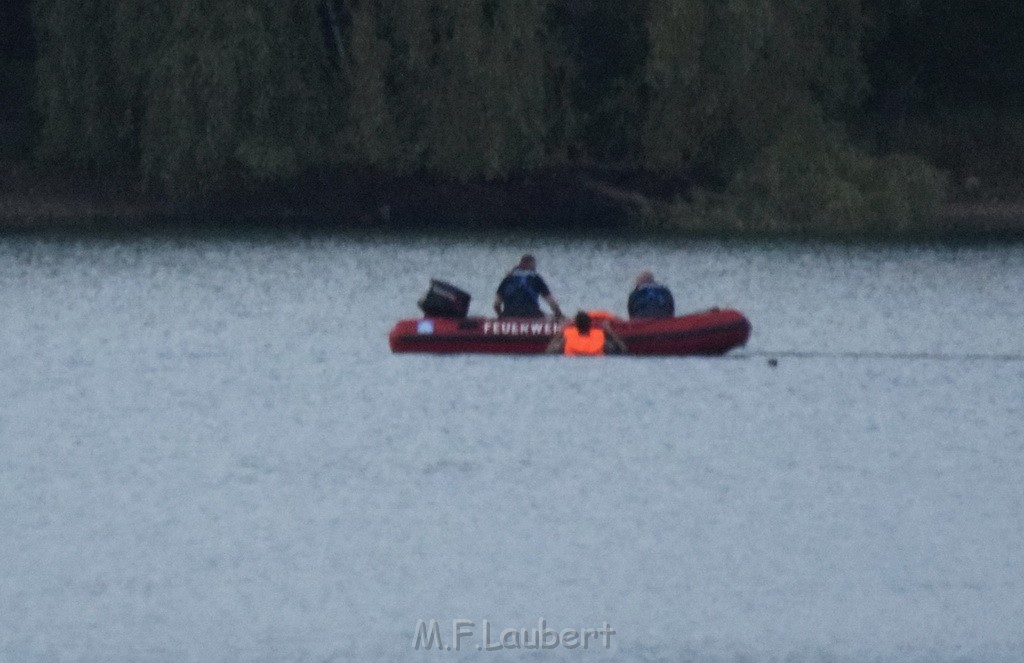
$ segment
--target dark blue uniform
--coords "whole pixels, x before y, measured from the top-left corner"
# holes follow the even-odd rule
[[[539,297],[551,295],[548,287],[542,278],[534,271],[520,268],[515,268],[502,281],[497,290],[497,295],[501,298],[502,304],[501,317],[520,317],[533,318],[544,317],[538,303]]]
[[[630,318],[670,318],[674,316],[674,301],[671,293],[665,286],[655,283],[646,283],[633,290],[628,299],[628,310]]]

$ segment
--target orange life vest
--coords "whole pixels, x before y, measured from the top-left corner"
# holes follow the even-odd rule
[[[605,333],[602,329],[592,327],[588,335],[582,335],[575,326],[568,326],[563,330],[564,342],[564,356],[592,356],[604,354]]]

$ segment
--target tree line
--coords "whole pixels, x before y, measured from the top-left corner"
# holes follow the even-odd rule
[[[940,72],[922,70],[920,45],[908,26],[924,20],[923,0],[729,0],[295,0],[188,0],[174,4],[142,0],[33,0],[40,157],[98,171],[137,172],[144,185],[183,200],[242,183],[250,186],[324,169],[351,168],[461,182],[499,182],[552,168],[602,166],[682,178],[698,183],[693,194],[650,216],[652,224],[672,226],[697,215],[723,227],[799,228],[818,224],[903,226],[923,221],[947,186],[941,172],[920,157],[878,150],[896,117],[920,112],[921,104],[956,101],[956,88],[943,88]],[[886,57],[886,47],[905,55],[899,63]],[[932,39],[942,32],[942,20],[932,19]]]

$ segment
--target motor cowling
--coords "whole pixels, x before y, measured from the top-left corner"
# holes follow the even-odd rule
[[[447,282],[431,279],[429,288],[424,297],[419,300],[418,305],[426,317],[435,317],[461,319],[467,317],[471,297],[468,293]]]

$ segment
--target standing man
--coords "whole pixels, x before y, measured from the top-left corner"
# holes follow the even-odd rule
[[[517,266],[506,275],[498,287],[493,307],[499,317],[512,317],[533,318],[544,317],[538,302],[539,298],[544,298],[556,319],[562,319],[561,309],[543,279],[536,271],[536,261],[533,255],[527,254],[522,256]]]
[[[674,301],[671,293],[667,287],[655,282],[653,275],[650,271],[642,271],[636,278],[633,289],[628,298],[628,312],[631,319],[644,318],[670,318],[674,316]]]

